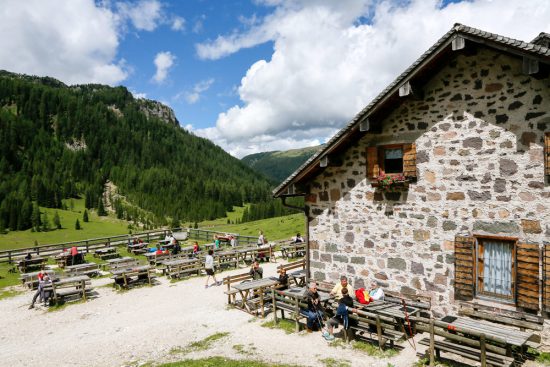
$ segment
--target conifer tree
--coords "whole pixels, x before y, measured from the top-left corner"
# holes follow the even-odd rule
[[[51,229],[51,225],[49,219],[48,214],[49,213],[45,212],[42,218],[42,230],[44,231],[48,231]]]
[[[53,221],[56,228],[57,229],[61,229],[62,227],[59,215],[57,211],[55,211]]]
[[[89,218],[87,209],[85,209],[83,215],[83,222],[89,222]]]
[[[31,217],[31,221],[32,227],[34,231],[40,231],[41,225],[40,211],[39,206],[35,203],[34,203]]]
[[[102,197],[100,197],[98,201],[98,207],[97,212],[98,216],[107,216],[107,213],[105,209]]]
[[[75,224],[75,229],[77,230],[81,230],[80,222],[79,221],[77,217]]]

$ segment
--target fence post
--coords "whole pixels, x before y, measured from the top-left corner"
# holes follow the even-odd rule
[[[86,249],[86,253],[89,253],[89,242],[87,239],[85,242]]]
[[[11,251],[8,251],[8,262],[11,266],[12,260],[12,256]]]
[[[435,337],[434,332],[434,320],[430,319],[429,331],[430,335],[429,355],[429,366],[434,366],[434,346],[435,342],[434,337]]]
[[[486,351],[485,334],[481,334],[480,337],[480,355],[481,367],[486,367]]]
[[[150,242],[150,235],[148,231],[147,234],[147,242]]]

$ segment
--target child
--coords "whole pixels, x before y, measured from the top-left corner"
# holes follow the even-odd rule
[[[207,276],[205,285],[205,289],[209,287],[208,282],[211,276],[215,282],[211,285],[220,285],[220,284],[216,279],[215,275],[214,274],[214,259],[212,255],[213,255],[214,252],[211,248],[208,252],[208,254],[205,259],[205,269]]]

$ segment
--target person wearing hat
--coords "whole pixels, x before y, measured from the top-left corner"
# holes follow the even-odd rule
[[[339,300],[343,297],[342,293],[342,289],[347,287],[348,294],[352,297],[354,297],[355,293],[354,289],[353,288],[348,282],[348,280],[346,276],[341,276],[340,281],[340,283],[336,284],[332,290],[331,289],[330,295],[335,297],[338,301]]]

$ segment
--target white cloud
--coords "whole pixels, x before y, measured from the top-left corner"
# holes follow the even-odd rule
[[[181,31],[185,29],[185,19],[181,17],[177,16],[174,16],[172,19],[171,25],[171,29],[175,31]]]
[[[439,0],[386,1],[373,3],[369,0],[301,0],[283,1],[266,0],[257,2],[276,7],[271,14],[259,20],[255,19],[246,31],[232,33],[196,46],[198,57],[205,59],[217,59],[268,41],[273,42],[274,50],[270,60],[259,60],[251,66],[241,81],[238,91],[242,103],[231,107],[219,115],[215,127],[196,131],[197,135],[207,136],[236,156],[259,151],[275,150],[306,145],[325,140],[341,127],[457,22],[515,38],[529,40],[542,31],[550,32],[550,2],[543,0],[520,2],[513,0],[477,0],[455,3],[442,7]]]
[[[193,104],[199,101],[202,93],[208,90],[214,82],[213,78],[201,81],[194,85],[191,91],[184,92],[183,95],[188,104]],[[181,94],[177,94],[176,99],[181,98]]]
[[[118,14],[124,19],[126,18],[130,20],[136,29],[141,30],[152,31],[156,29],[158,25],[162,22],[164,17],[161,3],[157,0],[142,0],[136,3],[126,2],[117,3]]]
[[[14,72],[55,77],[69,84],[94,82],[115,85],[128,77],[129,70],[122,60],[116,60],[117,49],[119,45],[118,23],[117,16],[108,9],[91,0],[55,1],[30,0],[26,1],[12,0],[4,0],[0,9],[0,34],[4,35],[0,40],[0,68]]]
[[[148,94],[140,92],[133,91],[135,90],[130,90],[130,91],[135,99],[146,99]]]
[[[173,65],[176,59],[176,57],[169,52],[158,52],[154,60],[154,63],[156,67],[156,72],[153,77],[153,81],[160,84],[164,82],[168,75],[169,70]]]

